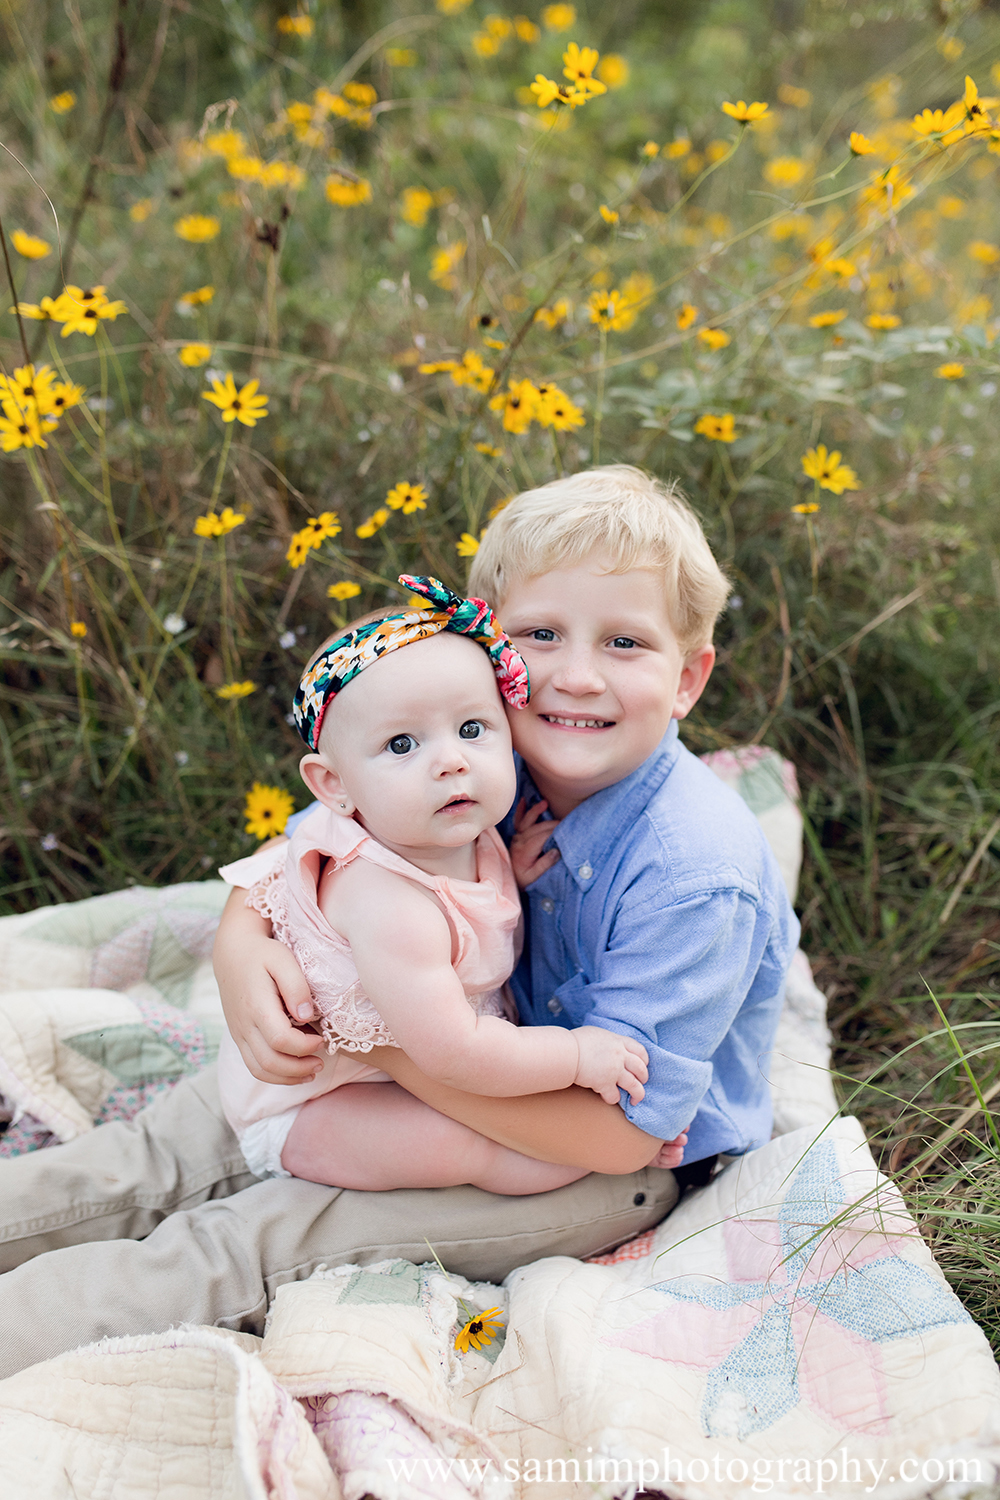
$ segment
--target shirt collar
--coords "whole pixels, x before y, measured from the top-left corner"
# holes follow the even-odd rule
[[[679,755],[678,721],[672,719],[666,733],[654,753],[628,777],[590,796],[562,820],[552,839],[560,850],[566,870],[582,890],[588,889],[625,829],[631,828],[668,775]],[[521,758],[519,795],[530,805],[539,795]]]

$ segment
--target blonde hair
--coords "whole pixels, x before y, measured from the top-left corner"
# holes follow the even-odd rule
[[[563,478],[516,496],[488,526],[470,570],[469,593],[486,600],[499,613],[511,586],[552,570],[577,566],[596,553],[607,557],[615,574],[643,568],[662,575],[670,621],[685,656],[710,642],[715,622],[723,608],[731,586],[711,552],[699,521],[675,482],[665,483],[630,465],[608,465]]]

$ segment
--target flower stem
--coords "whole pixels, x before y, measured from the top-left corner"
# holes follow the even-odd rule
[[[607,329],[602,325],[600,329],[600,364],[598,370],[597,394],[593,428],[592,459],[595,468],[600,462],[601,430],[602,424],[607,343]]]
[[[209,505],[209,511],[214,510],[220,493],[223,478],[232,442],[234,423],[227,424],[223,446],[221,452]]]

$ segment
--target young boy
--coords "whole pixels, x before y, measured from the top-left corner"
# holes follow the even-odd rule
[[[0,1375],[103,1334],[155,1331],[181,1319],[260,1331],[269,1298],[280,1283],[308,1275],[316,1264],[426,1255],[425,1235],[448,1265],[471,1276],[498,1278],[516,1264],[548,1254],[590,1255],[659,1221],[677,1198],[673,1175],[647,1167],[659,1145],[690,1126],[685,1162],[743,1153],[770,1136],[770,1107],[764,1069],[799,928],[760,828],[743,803],[678,743],[675,723],[693,708],[714,665],[711,631],[727,591],[697,521],[679,497],[633,469],[612,466],[519,496],[492,524],[478,554],[469,586],[491,602],[528,663],[533,687],[530,706],[512,719],[523,800],[517,856],[532,867],[524,954],[512,982],[524,1022],[601,1025],[637,1038],[649,1052],[649,1078],[642,1103],[617,1107],[579,1089],[507,1100],[475,1096],[429,1081],[395,1048],[369,1058],[432,1107],[528,1155],[592,1169],[580,1183],[528,1198],[494,1198],[473,1188],[353,1194],[298,1181],[251,1182],[220,1114],[210,1073],[185,1083],[128,1125],[110,1124],[66,1146],[6,1163],[0,1173],[0,1266],[18,1267],[0,1279]],[[314,1071],[320,1038],[287,1019],[312,1010],[305,981],[290,956],[234,892],[218,935],[217,970],[230,1025],[252,1072],[266,1082],[299,1082]],[[385,1110],[387,1084],[371,1108]]]

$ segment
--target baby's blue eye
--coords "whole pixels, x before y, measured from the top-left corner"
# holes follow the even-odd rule
[[[470,720],[465,722],[460,726],[459,733],[460,738],[464,740],[473,740],[482,736],[485,732],[485,726],[482,721],[474,720]]]
[[[416,743],[412,736],[404,734],[396,736],[390,740],[387,747],[392,754],[400,756],[407,754],[415,747]]]
[[[616,636],[613,641],[613,645],[617,648],[625,649],[634,647],[636,643],[632,638],[621,636]]]
[[[542,628],[531,632],[531,638],[538,641],[549,642],[554,641],[555,637],[555,632],[547,628]]]

